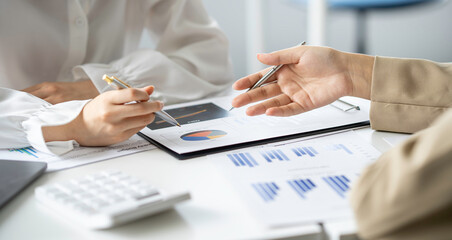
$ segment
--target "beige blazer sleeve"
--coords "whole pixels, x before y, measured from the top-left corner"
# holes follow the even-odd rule
[[[452,64],[441,64],[425,60],[376,57],[374,67],[371,94],[371,104],[370,119],[372,128],[378,130],[413,133],[430,126],[433,121],[452,106]]]
[[[385,153],[372,165],[365,170],[352,189],[351,198],[351,204],[354,211],[360,237],[367,239],[452,239],[452,110],[449,110],[452,102],[452,64],[439,64],[428,61],[384,58],[377,57],[374,67],[374,73],[372,87],[371,124],[374,129],[403,132],[413,132],[424,129],[414,135],[404,143]]]

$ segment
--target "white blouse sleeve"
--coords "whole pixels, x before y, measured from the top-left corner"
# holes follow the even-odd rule
[[[0,88],[0,108],[2,112],[0,115],[0,148],[19,148],[31,146],[40,151],[52,154],[60,155],[66,153],[74,148],[75,141],[63,141],[45,142],[42,133],[42,127],[47,126],[56,126],[65,124],[75,119],[89,100],[81,101],[72,101],[54,105],[32,95],[24,92],[4,88]]]
[[[146,17],[145,25],[156,45],[155,49],[140,49],[120,59],[107,64],[92,63],[75,67],[73,72],[76,80],[89,77],[100,92],[104,92],[108,88],[101,76],[106,73],[114,75],[136,87],[143,87],[149,85],[154,85],[156,90],[152,96],[168,104],[201,98],[224,90],[232,84],[233,78],[231,62],[229,56],[229,42],[214,20],[209,17],[202,4],[202,0],[187,0],[171,1],[163,0],[152,6]]]

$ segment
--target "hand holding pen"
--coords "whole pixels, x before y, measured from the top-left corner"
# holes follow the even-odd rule
[[[152,102],[148,102],[149,96],[155,89],[151,86],[141,88],[136,88],[126,89],[119,91],[112,91],[104,92],[82,106],[82,109],[73,109],[75,113],[79,110],[79,114],[70,122],[66,124],[54,126],[46,126],[42,128],[43,137],[46,142],[76,140],[81,146],[105,146],[122,142],[128,139],[141,130],[153,121],[155,117],[154,113],[162,109],[163,104],[157,101]],[[137,102],[133,104],[125,104],[130,102]],[[75,104],[74,107],[80,106],[80,104]]]
[[[245,92],[248,92],[261,86],[268,82],[269,79],[285,64],[280,64],[273,67],[268,71],[256,82]],[[307,43],[304,41],[297,46],[300,46],[304,45]],[[233,110],[234,106],[232,106],[229,111]]]
[[[277,67],[270,68],[243,78],[235,82],[233,86],[234,90],[250,90],[234,98],[232,102],[233,107],[241,107],[251,103],[266,100],[248,108],[246,114],[252,116],[263,114],[274,116],[290,116],[309,111],[329,104],[344,96],[353,96],[353,90],[360,87],[359,80],[351,77],[359,77],[364,74],[371,75],[372,68],[361,69],[359,66],[368,66],[367,62],[373,65],[373,58],[368,59],[368,56],[359,55],[352,58],[350,54],[324,47],[299,46],[278,51],[268,54],[258,54],[259,61],[268,65],[277,65]],[[352,66],[349,59],[357,59],[358,63]],[[268,84],[259,87],[255,87],[258,83],[263,81]],[[277,71],[272,71],[272,69],[277,69],[279,65],[285,65]],[[358,110],[358,107],[352,108]]]
[[[131,88],[131,86],[119,79],[113,76],[114,77],[109,77],[109,76],[105,74],[103,77],[103,80],[107,82],[110,85],[117,89],[124,89]],[[177,121],[177,120],[164,111],[162,110],[159,111],[154,113],[158,116],[163,120],[171,124],[172,125],[180,127],[180,125]]]

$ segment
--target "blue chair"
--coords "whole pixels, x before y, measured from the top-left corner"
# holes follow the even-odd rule
[[[410,6],[417,5],[429,2],[438,1],[436,0],[328,0],[328,4],[329,8],[334,9],[353,9],[357,11],[357,53],[366,53],[366,38],[367,34],[366,21],[367,17],[366,17],[368,10],[381,9],[398,8]],[[305,4],[308,0],[293,0],[294,2],[301,3]]]

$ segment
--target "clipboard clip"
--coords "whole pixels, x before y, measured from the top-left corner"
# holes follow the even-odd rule
[[[340,99],[339,99],[334,102],[330,104],[332,106],[344,112],[347,112],[354,109],[355,110],[360,111],[360,107],[357,105],[352,104],[348,102],[344,101]]]

